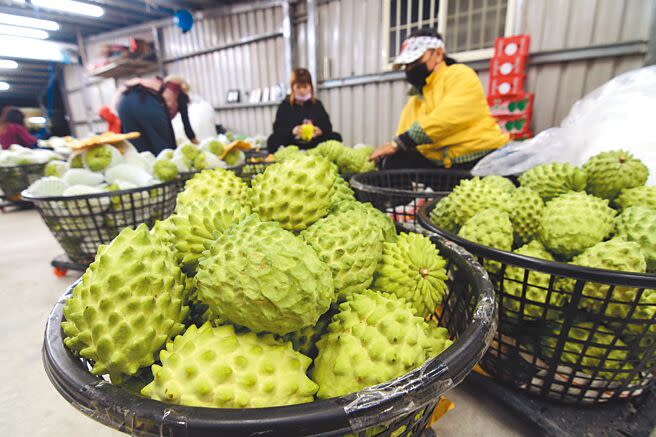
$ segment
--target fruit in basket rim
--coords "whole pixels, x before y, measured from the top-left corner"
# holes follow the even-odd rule
[[[656,272],[656,209],[640,206],[633,206],[625,209],[615,220],[616,235],[631,241],[637,242],[640,246],[647,263],[647,271],[652,272]]]
[[[649,170],[645,164],[630,153],[623,150],[615,150],[600,153],[591,157],[583,166],[587,174],[587,180],[586,191],[598,197],[605,198],[611,200],[617,196],[622,189],[643,186],[647,181],[649,174]]]
[[[255,176],[251,183],[251,199],[254,212],[258,213],[263,220],[273,220],[279,222],[284,229],[291,230],[302,230],[328,214],[335,188],[334,186],[336,175],[332,169],[329,161],[321,158],[304,155],[291,160],[278,163],[268,166],[264,172]]]
[[[252,211],[248,205],[243,205],[232,198],[224,196],[220,197],[200,198],[178,213],[171,216],[172,225],[169,231],[172,233],[174,245],[178,259],[185,272],[195,273],[198,260],[205,249],[204,245],[209,242],[218,238],[221,233],[234,224],[238,223],[250,215]]]
[[[530,188],[537,192],[543,199],[546,202],[570,191],[582,191],[586,188],[587,176],[585,171],[568,163],[549,163],[536,166],[526,171],[518,177],[521,186],[525,186]]]
[[[631,272],[644,273],[646,269],[646,261],[638,243],[627,241],[618,236],[607,241],[598,243],[572,259],[572,264],[587,267],[624,272]],[[584,284],[582,292],[583,296],[580,302],[580,306],[597,312],[602,306],[608,294],[612,294],[611,301],[628,302],[634,301],[638,291],[635,287],[620,285],[613,286],[606,283],[597,283],[589,281]],[[574,291],[575,283],[574,279],[562,279],[563,288],[571,293]]]
[[[48,176],[61,177],[68,169],[68,164],[66,161],[56,160],[52,160],[45,165],[44,172],[44,176]]]
[[[292,332],[284,336],[283,339],[292,343],[294,350],[295,350],[313,359],[315,358],[318,352],[316,344],[319,339],[328,331],[328,327],[332,320],[332,318],[336,312],[337,308],[336,306],[330,309],[320,317],[315,325],[302,328],[300,330]]]
[[[314,249],[320,260],[330,267],[332,273],[336,299],[343,299],[349,294],[367,289],[371,284],[375,270],[382,255],[383,247],[383,236],[377,224],[372,222],[372,218],[364,210],[350,210],[331,214],[324,218],[320,219],[305,230],[299,235]]]
[[[277,340],[270,334],[258,336],[253,333],[239,333],[230,325],[214,327],[207,323],[198,328],[192,326],[182,335],[176,337],[160,354],[161,365],[152,365],[154,380],[141,391],[144,396],[168,403],[198,407],[229,408],[251,408],[281,406],[311,402],[318,386],[304,374],[311,362],[309,358],[293,350],[290,343]]]
[[[482,178],[482,182],[490,184],[500,189],[511,193],[517,188],[513,182],[509,179],[505,177],[497,175],[489,175]]]
[[[610,379],[620,381],[628,377],[632,367],[628,361],[628,349],[626,344],[610,330],[601,325],[595,327],[592,322],[581,322],[577,321],[569,329],[559,362],[560,365],[580,366],[580,370],[587,374],[597,373],[595,378]],[[554,353],[562,331],[562,326],[555,326],[553,336],[542,336],[542,354],[551,360]],[[597,372],[597,369],[605,369]]]
[[[510,195],[508,192],[498,188],[494,185],[483,182],[480,178],[475,177],[472,179],[463,179],[454,189],[450,195],[452,207],[457,224],[461,226],[477,213],[488,208],[497,208],[503,210],[507,210],[510,203]]]
[[[353,294],[346,301],[339,305],[339,311],[335,315],[327,333],[317,342],[318,354],[311,372],[312,379],[319,385],[318,398],[329,398],[346,395],[368,387],[392,380],[420,366],[428,359],[440,353],[452,343],[448,338],[448,332],[443,328],[438,328],[416,315],[412,306],[404,300],[392,294],[383,294],[370,290]]]
[[[109,374],[113,383],[118,383],[125,378],[136,374],[138,370],[154,364],[154,356],[168,340],[182,331],[184,327],[182,323],[188,310],[185,304],[185,280],[173,253],[150,236],[147,225],[143,224],[136,229],[126,228],[107,246],[101,245],[94,261],[85,272],[80,283],[74,288],[72,296],[64,304],[64,315],[66,319],[62,324],[66,346],[83,357],[93,361],[92,374],[97,375]]]
[[[153,166],[153,175],[159,180],[164,182],[172,180],[177,178],[179,173],[177,168],[175,164],[170,160],[164,159],[157,159]]]
[[[103,183],[105,178],[104,178],[102,173],[98,173],[82,168],[72,168],[67,170],[62,177],[62,179],[68,186],[79,185],[95,186],[99,185]]]
[[[503,296],[502,302],[507,311],[507,315],[527,319],[551,319],[563,316],[554,307],[559,307],[566,301],[566,295],[559,290],[557,286],[552,286],[551,293],[549,290],[551,274],[529,269],[525,269],[508,263],[503,283],[503,292],[513,297]],[[516,254],[554,262],[553,257],[538,240],[534,240],[512,251]],[[522,299],[523,301],[523,310],[520,314]]]
[[[343,178],[338,176],[335,180],[334,187],[334,193],[331,200],[331,208],[333,208],[339,203],[343,201],[355,201],[355,195],[348,182]]]
[[[237,149],[233,149],[226,154],[224,158],[225,163],[229,166],[235,166],[240,164],[244,162],[245,158],[245,157],[244,153],[240,150]]]
[[[620,193],[614,200],[614,204],[623,210],[631,206],[644,206],[652,209],[656,209],[656,186],[642,186],[631,188],[623,189]]]
[[[459,227],[456,222],[456,218],[452,206],[452,202],[450,196],[447,196],[440,199],[435,205],[430,214],[430,220],[432,224],[445,231],[453,233],[457,233]]]
[[[202,142],[199,146],[201,150],[207,151],[211,153],[220,158],[224,150],[224,144],[217,139],[213,138],[208,138]]]
[[[636,302],[626,303],[609,303],[604,313],[605,316],[618,319],[607,322],[609,326],[619,332],[625,342],[634,344],[637,343],[642,349],[651,346],[656,340],[656,323],[653,322],[656,315],[656,290],[645,289],[642,294],[638,297]],[[656,354],[652,350],[652,355]]]
[[[511,206],[509,214],[514,231],[515,239],[519,244],[525,244],[539,237],[540,224],[544,210],[545,205],[538,193],[527,187],[520,187],[511,194]]]
[[[121,160],[121,154],[116,148],[108,144],[103,144],[89,148],[83,156],[85,166],[90,170],[96,172],[101,171],[115,163]]]
[[[298,146],[294,145],[284,146],[279,148],[273,155],[274,160],[277,162],[281,162],[303,153],[300,150]]]
[[[216,241],[210,244],[200,259],[196,276],[199,298],[215,312],[231,322],[248,328],[255,332],[270,332],[281,335],[315,324],[321,314],[325,313],[334,299],[334,286],[330,268],[322,262],[312,248],[300,238],[285,230],[276,222],[260,220],[257,215],[253,214],[238,224],[227,229]]]
[[[478,244],[491,247],[502,250],[511,251],[514,238],[513,229],[509,214],[504,211],[496,208],[489,208],[478,212],[463,225],[458,232],[458,236]],[[484,266],[489,272],[496,273],[502,268],[500,262],[484,259]]]
[[[388,215],[374,207],[371,203],[364,203],[354,200],[344,200],[332,206],[332,212],[334,213],[352,210],[359,210],[365,212],[369,217],[380,229],[383,235],[384,240],[388,242],[393,242],[397,240],[396,229],[394,223]]]
[[[174,151],[174,157],[181,156],[185,158],[188,163],[192,163],[196,157],[200,152],[197,146],[192,143],[184,143],[176,148]]]
[[[73,154],[69,159],[69,168],[72,169],[82,169],[84,168],[83,155],[81,154]]]
[[[27,190],[29,194],[36,197],[61,196],[68,186],[61,178],[53,176],[46,176],[37,180],[30,185]]]
[[[614,231],[614,217],[617,212],[608,206],[608,199],[601,199],[583,192],[568,192],[546,203],[540,225],[539,238],[546,248],[553,253],[567,258],[577,255],[608,237]]]
[[[428,237],[414,233],[400,233],[395,242],[384,242],[381,260],[377,268],[373,288],[382,292],[391,293],[403,299],[411,305],[419,316],[425,317],[433,314],[437,305],[441,304],[447,289],[446,282],[446,260],[440,256],[438,250]]]
[[[248,205],[248,186],[237,176],[232,171],[221,168],[215,168],[217,169],[205,170],[195,175],[185,183],[184,190],[178,194],[176,202],[176,212],[180,211],[198,199],[205,198],[228,196],[236,200],[243,205]]]

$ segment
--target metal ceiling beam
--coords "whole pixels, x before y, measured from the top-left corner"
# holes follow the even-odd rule
[[[0,77],[0,81],[4,81],[11,84],[15,83],[26,84],[36,84],[40,85],[47,84],[48,82],[47,78],[43,79],[44,78],[25,77],[23,76],[19,77],[13,76],[8,76],[2,75]]]

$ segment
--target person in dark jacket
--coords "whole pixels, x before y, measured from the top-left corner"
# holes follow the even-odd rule
[[[311,76],[308,70],[301,68],[293,69],[291,81],[291,94],[285,97],[278,108],[273,126],[273,132],[267,140],[267,145],[270,152],[275,152],[280,146],[295,145],[302,149],[309,149],[324,141],[331,140],[341,141],[343,137],[338,133],[333,131],[329,116],[322,104],[316,97],[314,93]],[[313,125],[311,140],[302,139],[302,127],[305,123]]]
[[[188,117],[189,92],[189,85],[180,77],[170,76],[165,79],[159,77],[150,79],[135,78],[127,82],[118,94],[118,99],[115,106],[120,120],[121,128],[124,133],[138,131],[142,136],[131,141],[140,152],[149,151],[156,155],[165,148],[176,148],[175,136],[171,120],[180,112],[185,132],[191,142],[198,143]]]

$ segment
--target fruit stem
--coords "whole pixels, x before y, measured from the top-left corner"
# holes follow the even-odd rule
[[[422,277],[424,278],[429,275],[429,270],[426,268],[421,268],[419,272]]]

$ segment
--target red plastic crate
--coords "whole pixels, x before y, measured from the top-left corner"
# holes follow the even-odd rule
[[[534,94],[526,94],[504,98],[500,98],[488,97],[488,103],[490,107],[490,111],[493,116],[510,116],[517,115],[532,114],[533,110]]]
[[[527,33],[526,35],[519,35],[507,37],[497,37],[495,40],[495,56],[513,57],[516,56],[527,56],[529,52],[530,41],[530,37]]]
[[[531,114],[526,114],[524,115],[515,116],[499,117],[497,118],[497,122],[503,132],[510,134],[513,138],[519,136],[523,135],[530,132],[530,128]]]
[[[526,68],[527,64],[525,56],[506,57],[504,56],[496,56],[490,59],[490,68],[489,66],[490,75],[500,77],[507,76],[526,75]]]
[[[520,75],[514,76],[498,76],[490,75],[488,91],[488,96],[492,98],[503,98],[512,97],[524,94],[523,84],[524,76]]]

